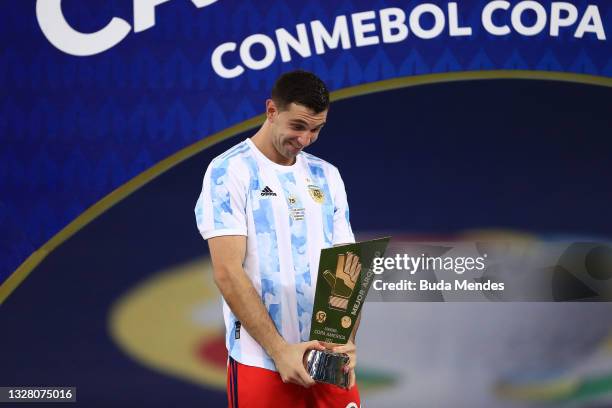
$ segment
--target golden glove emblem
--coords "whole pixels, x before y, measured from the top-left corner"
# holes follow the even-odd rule
[[[332,289],[331,295],[329,298],[329,307],[344,311],[348,308],[348,301],[352,294],[357,282],[362,267],[358,256],[348,251],[346,254],[339,254],[338,256],[335,274],[328,270],[323,271],[323,277]]]

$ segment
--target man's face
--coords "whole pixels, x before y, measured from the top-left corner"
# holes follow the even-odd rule
[[[286,108],[286,110],[277,110],[271,115],[272,133],[272,143],[280,155],[289,160],[293,160],[301,150],[313,143],[317,140],[320,131],[325,123],[328,111],[326,110],[319,113],[314,113],[311,109],[291,102]]]

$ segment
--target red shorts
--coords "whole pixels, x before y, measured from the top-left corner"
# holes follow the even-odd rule
[[[357,386],[347,390],[328,384],[318,383],[309,388],[290,383],[283,383],[280,376],[277,372],[262,368],[244,365],[230,358],[228,366],[227,389],[229,404],[229,408],[264,408],[271,407],[276,408],[283,407],[308,408],[312,407],[321,408],[360,408],[360,399]]]

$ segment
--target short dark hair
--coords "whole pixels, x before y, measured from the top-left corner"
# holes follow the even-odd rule
[[[313,73],[301,70],[298,70],[282,74],[275,83],[272,90],[272,99],[277,105],[280,110],[286,109],[289,104],[294,103],[302,105],[310,109],[316,113],[319,113],[329,108],[329,92],[324,82]]]

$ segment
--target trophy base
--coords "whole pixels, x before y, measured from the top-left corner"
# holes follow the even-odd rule
[[[335,385],[342,388],[348,388],[349,382],[349,374],[344,372],[344,367],[349,361],[349,356],[344,353],[335,353],[328,351],[310,350],[306,355],[306,369],[309,374],[315,381]]]

